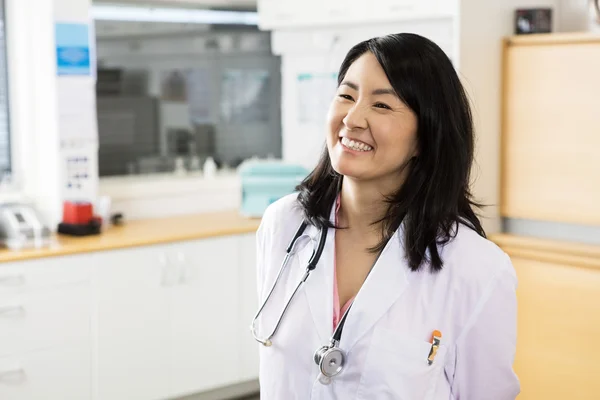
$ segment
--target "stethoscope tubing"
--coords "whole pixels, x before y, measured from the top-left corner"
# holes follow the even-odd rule
[[[302,278],[297,285],[295,289],[286,303],[271,333],[266,337],[262,339],[258,337],[256,330],[256,322],[261,313],[272,295],[281,277],[291,258],[296,253],[296,247],[307,226],[307,222],[303,221],[297,230],[286,250],[286,254],[280,268],[276,278],[270,289],[268,294],[253,319],[250,328],[252,332],[254,339],[258,342],[267,347],[273,345],[271,340],[276,333],[286,312],[299,289],[306,281],[311,272],[315,269],[323,251],[327,233],[327,228],[320,229],[320,235],[318,245],[314,250],[307,264],[306,270]]]

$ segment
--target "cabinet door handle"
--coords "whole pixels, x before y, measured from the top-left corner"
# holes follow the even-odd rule
[[[23,306],[19,305],[17,306],[8,306],[0,307],[0,316],[4,316],[17,315],[21,316],[25,314],[25,309]]]
[[[187,271],[186,258],[184,253],[182,252],[178,252],[177,254],[178,270],[179,278],[178,280],[179,284],[185,284],[187,281]]]
[[[167,287],[168,285],[168,275],[169,267],[166,255],[162,252],[159,256],[159,263],[162,268],[161,279],[161,286],[163,287]]]
[[[168,277],[169,273],[169,267],[168,265],[164,265],[162,268],[161,285],[163,287],[168,287],[170,286]]]
[[[24,286],[25,284],[25,276],[22,274],[15,274],[17,275],[12,275],[0,276],[0,285],[3,286]]]
[[[21,383],[25,381],[26,375],[24,369],[20,368],[15,368],[15,369],[3,371],[0,371],[0,383]]]

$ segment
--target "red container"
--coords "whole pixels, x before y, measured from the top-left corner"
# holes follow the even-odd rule
[[[63,222],[69,224],[87,225],[91,221],[93,217],[93,207],[91,203],[87,202],[77,202],[65,201],[63,205]]]

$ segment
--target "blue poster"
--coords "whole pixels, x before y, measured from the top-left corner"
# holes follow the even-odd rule
[[[55,36],[57,64],[57,75],[91,75],[90,39],[89,28],[87,24],[65,23],[57,23],[55,26]]]

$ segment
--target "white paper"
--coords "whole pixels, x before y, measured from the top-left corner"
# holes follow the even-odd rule
[[[322,125],[325,121],[328,110],[337,88],[337,73],[301,73],[297,75],[297,111],[298,123],[303,124]]]
[[[90,77],[60,77],[57,85],[58,93],[58,109],[59,119],[58,124],[61,143],[70,142],[97,142],[98,135],[97,134],[96,97],[94,79]]]

